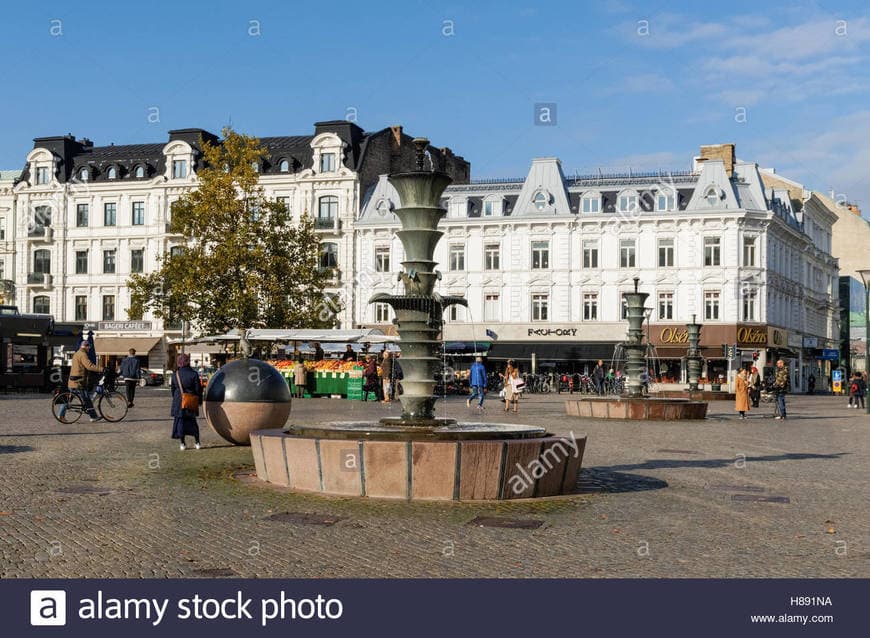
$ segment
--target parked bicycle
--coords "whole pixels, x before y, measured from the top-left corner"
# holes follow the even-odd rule
[[[126,416],[128,409],[126,397],[118,391],[106,388],[106,375],[104,374],[100,379],[90,397],[97,414],[109,422],[119,422]],[[57,421],[66,424],[76,423],[86,411],[82,399],[81,392],[87,392],[87,390],[74,390],[60,387],[55,391],[52,401],[52,414]]]

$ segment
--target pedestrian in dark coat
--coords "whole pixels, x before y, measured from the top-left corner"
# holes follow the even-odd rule
[[[182,392],[198,395],[201,405],[203,397],[203,390],[199,374],[191,368],[189,354],[180,354],[177,358],[177,370],[171,377],[171,391],[172,401],[170,415],[174,417],[172,435],[172,439],[180,439],[180,450],[186,450],[185,436],[193,436],[195,440],[195,448],[200,449],[200,435],[197,420],[199,410],[193,411],[181,409]]]
[[[121,363],[120,374],[124,379],[128,408],[134,407],[135,390],[139,383],[141,366],[134,349],[130,348],[128,356],[123,359]]]
[[[383,391],[381,378],[378,372],[377,359],[371,355],[367,355],[367,363],[364,372],[365,383],[363,387],[364,393],[364,400],[368,400],[368,392],[375,393],[376,400],[383,401],[384,399],[382,392]]]

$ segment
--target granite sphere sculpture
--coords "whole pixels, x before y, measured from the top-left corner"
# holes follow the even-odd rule
[[[244,358],[226,364],[211,377],[204,396],[204,412],[209,425],[224,439],[236,445],[250,445],[250,432],[260,429],[284,427],[291,410],[291,394],[287,383],[281,374],[272,366],[258,359]]]

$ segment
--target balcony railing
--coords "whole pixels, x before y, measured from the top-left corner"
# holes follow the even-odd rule
[[[30,239],[45,241],[51,241],[53,237],[53,232],[51,226],[43,226],[35,226],[28,230],[27,237]]]
[[[314,219],[315,228],[318,230],[332,230],[337,228],[336,218],[332,217],[319,217]]]
[[[52,286],[52,275],[48,273],[33,272],[27,274],[27,284],[33,286],[45,287],[47,288]]]

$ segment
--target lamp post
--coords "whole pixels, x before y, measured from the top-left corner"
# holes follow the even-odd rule
[[[865,323],[865,340],[864,369],[865,373],[870,372],[870,347],[867,346],[870,345],[870,268],[857,271],[861,276],[865,291],[865,303],[864,307]],[[867,400],[865,388],[865,401],[867,414],[870,414],[870,404]]]

